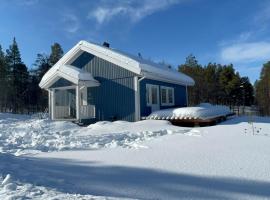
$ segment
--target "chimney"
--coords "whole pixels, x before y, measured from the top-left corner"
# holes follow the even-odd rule
[[[109,48],[110,48],[110,44],[107,42],[103,42],[103,46]]]

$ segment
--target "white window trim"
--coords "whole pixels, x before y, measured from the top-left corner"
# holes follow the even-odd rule
[[[161,105],[164,106],[173,106],[175,105],[175,101],[174,88],[172,87],[160,86],[160,92],[161,90],[160,95],[161,95],[160,97],[161,101]],[[166,91],[166,103],[162,102],[162,89],[165,89]],[[169,103],[169,92],[167,91],[172,90],[172,103]]]
[[[147,84],[146,85],[146,92],[148,87],[149,88],[153,88],[151,87],[157,88],[157,104],[152,104],[152,91],[151,93],[152,90],[151,89],[149,90],[150,92],[150,102],[147,102],[147,97],[146,95],[146,100],[147,106],[160,105],[159,94],[160,93],[159,90],[159,85]]]

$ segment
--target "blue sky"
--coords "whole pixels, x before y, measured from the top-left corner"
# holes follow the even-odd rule
[[[99,0],[95,1],[81,0],[0,0],[0,43],[5,50],[11,42],[14,35],[20,47],[23,60],[30,68],[34,62],[37,53],[49,53],[51,44],[58,41],[66,52],[81,39],[101,43],[108,41],[113,48],[119,49],[137,55],[139,51],[143,57],[158,61],[164,61],[174,66],[184,63],[186,56],[193,53],[201,64],[206,64],[210,62],[225,64],[233,63],[236,69],[243,76],[249,76],[253,83],[258,78],[262,64],[270,59],[270,1],[222,0],[132,0],[123,1],[119,0]]]

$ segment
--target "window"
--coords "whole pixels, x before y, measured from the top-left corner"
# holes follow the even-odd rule
[[[167,96],[166,89],[165,88],[161,88],[161,102],[164,103],[165,102],[166,103],[167,99],[166,101]]]
[[[155,105],[159,104],[159,86],[157,85],[146,84],[146,98],[147,106]]]
[[[83,87],[81,90],[81,101],[80,105],[86,106],[87,104],[87,87]]]
[[[165,106],[170,106],[174,105],[174,88],[170,87],[161,86],[161,104]]]

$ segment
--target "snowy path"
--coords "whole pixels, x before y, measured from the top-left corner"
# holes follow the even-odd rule
[[[6,176],[8,173],[15,180],[11,182],[16,186],[0,186],[0,199],[17,195],[33,195],[32,199],[48,199],[58,195],[60,199],[104,199],[108,198],[163,199],[270,199],[270,118],[256,118],[257,123],[254,123],[255,131],[253,136],[251,124],[247,123],[248,118],[236,118],[217,126],[191,129],[171,126],[167,124],[155,124],[155,129],[170,130],[172,134],[162,134],[137,141],[135,146],[116,145],[112,148],[105,148],[82,150],[54,151],[47,153],[39,153],[33,156],[25,155],[18,156],[0,153],[0,175]],[[135,126],[131,123],[102,123],[89,126],[86,131],[76,132],[80,136],[85,137],[90,133],[99,136],[110,135],[109,131],[113,132],[111,136],[117,133],[126,133],[128,128],[130,133],[134,134],[144,130],[146,135],[153,132],[153,125]],[[132,139],[127,143],[131,144]]]

